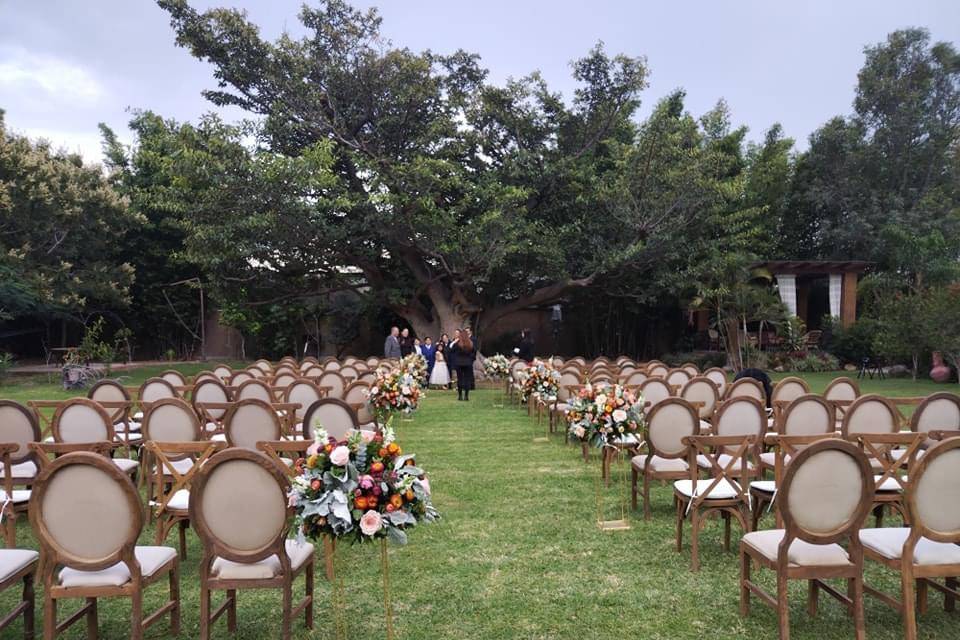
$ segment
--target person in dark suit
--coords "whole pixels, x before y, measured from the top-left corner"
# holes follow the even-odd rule
[[[457,378],[458,400],[469,401],[469,391],[474,388],[474,382],[473,365],[476,358],[476,349],[474,341],[467,332],[459,332],[459,338],[451,345],[450,354],[452,365],[457,370]]]
[[[515,352],[520,359],[528,363],[532,362],[534,358],[534,343],[530,329],[524,329],[521,333],[521,340],[519,345]]]
[[[427,363],[427,371],[428,379],[432,372],[435,363],[436,349],[432,342],[432,338],[428,336],[424,339],[424,343],[421,347],[421,355],[423,355]]]
[[[401,333],[399,341],[401,353],[401,357],[405,357],[411,354],[414,349],[414,340],[411,336],[408,328],[404,328]]]

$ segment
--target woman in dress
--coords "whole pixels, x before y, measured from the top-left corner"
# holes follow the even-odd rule
[[[476,349],[473,341],[467,332],[461,332],[451,348],[451,363],[456,368],[457,378],[458,400],[469,401],[469,391],[474,388],[474,380],[473,367],[476,356]]]
[[[401,353],[401,357],[405,357],[409,355],[413,352],[413,339],[408,328],[404,328],[401,333],[399,340]]]
[[[434,355],[435,359],[429,379],[429,386],[445,388],[450,384],[450,379],[448,366],[445,360],[445,350],[440,348],[440,344],[438,344],[437,349]]]
[[[448,360],[449,356],[450,339],[448,334],[443,333],[436,346],[436,353],[442,355],[445,362]],[[447,379],[446,388],[451,389],[450,378],[450,372],[448,368],[446,373]]]

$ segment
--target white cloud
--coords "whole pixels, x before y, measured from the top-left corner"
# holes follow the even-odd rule
[[[90,133],[32,127],[9,127],[13,130],[34,140],[43,139],[50,143],[51,147],[55,150],[62,150],[73,153],[79,153],[82,157],[85,164],[94,164],[103,162],[102,139],[98,130]],[[130,142],[120,136],[122,142],[126,144]]]
[[[82,67],[52,56],[41,54],[34,54],[22,49],[0,49],[0,91],[7,97],[13,96],[23,100],[42,100],[71,105],[93,106],[100,102],[106,93],[102,85],[89,71]]]

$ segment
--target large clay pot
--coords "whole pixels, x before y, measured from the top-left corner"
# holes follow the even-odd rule
[[[950,369],[944,362],[941,352],[932,352],[932,367],[930,371],[930,377],[936,382],[948,382],[950,375]]]

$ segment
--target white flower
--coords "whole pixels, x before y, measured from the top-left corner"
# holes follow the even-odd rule
[[[627,418],[627,412],[621,409],[613,410],[612,417],[615,422],[624,422]]]
[[[606,405],[607,397],[606,395],[601,393],[596,397],[595,402],[596,406],[601,410]]]

